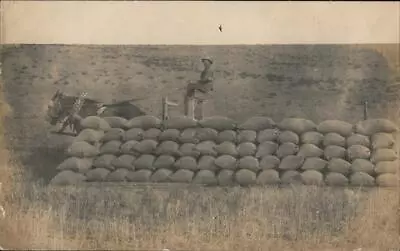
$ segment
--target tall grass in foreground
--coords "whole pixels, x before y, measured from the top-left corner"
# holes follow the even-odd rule
[[[190,187],[186,188],[172,187],[167,190],[147,187],[141,189],[125,187],[94,186],[83,188],[66,187],[62,188],[30,187],[28,191],[11,194],[6,201],[7,218],[0,222],[0,244],[10,248],[90,249],[159,249],[163,248],[193,250],[327,250],[323,248],[371,248],[365,250],[386,250],[399,246],[396,211],[397,207],[397,194],[390,190],[374,189],[369,191],[311,187],[273,188],[235,188],[227,189]]]

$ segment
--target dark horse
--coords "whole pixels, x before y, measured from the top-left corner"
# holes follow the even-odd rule
[[[47,111],[46,120],[50,125],[54,126],[61,122],[66,121],[59,130],[58,132],[62,132],[68,124],[69,124],[76,133],[81,130],[79,128],[80,120],[88,116],[113,117],[115,116],[124,118],[128,120],[138,116],[145,115],[145,112],[130,102],[134,101],[139,99],[134,99],[108,104],[107,104],[88,98],[82,98],[83,104],[74,115],[70,113],[74,108],[79,98],[78,96],[69,96],[58,90],[50,100]]]

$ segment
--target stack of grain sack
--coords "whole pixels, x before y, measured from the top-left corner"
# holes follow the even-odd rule
[[[325,185],[341,186],[345,185],[368,186],[374,185],[393,186],[397,184],[397,157],[393,133],[397,132],[397,128],[391,121],[380,119],[361,121],[355,125],[335,120],[328,120],[317,125],[309,120],[298,118],[286,118],[278,124],[268,117],[253,117],[240,124],[229,118],[218,116],[210,117],[198,122],[186,117],[175,117],[163,122],[154,116],[146,115],[127,120],[117,117],[102,118],[93,116],[82,119],[82,130],[67,151],[69,157],[56,168],[60,171],[52,180],[52,184],[74,184],[85,181],[99,182],[103,181],[118,182],[169,182],[227,186],[236,184],[245,186],[252,185],[270,185],[299,183],[309,185]]]

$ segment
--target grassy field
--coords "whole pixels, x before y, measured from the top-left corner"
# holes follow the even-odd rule
[[[57,188],[45,186],[37,177],[53,176],[55,165],[62,161],[62,151],[69,140],[50,135],[42,117],[48,100],[56,89],[61,88],[72,95],[82,90],[90,91],[90,96],[105,101],[135,97],[146,97],[139,105],[150,114],[158,114],[160,97],[165,94],[180,102],[182,94],[180,90],[188,80],[197,79],[200,68],[198,58],[207,53],[217,59],[216,70],[218,78],[216,97],[209,105],[208,111],[242,120],[253,114],[270,115],[276,120],[289,116],[302,116],[318,121],[327,118],[338,118],[351,121],[357,120],[362,112],[358,105],[366,96],[371,102],[371,114],[397,119],[396,111],[385,105],[398,102],[385,87],[399,83],[399,71],[398,45],[369,47],[355,46],[311,46],[163,47],[157,47],[57,46],[41,46],[25,45],[17,48],[5,48],[3,56],[3,81],[1,85],[1,124],[0,181],[3,185],[0,200],[7,212],[7,217],[0,220],[0,245],[6,248],[75,249],[157,249],[168,248],[172,250],[324,250],[389,250],[399,247],[398,193],[394,190],[376,189],[343,189],[308,187],[264,188],[212,188],[172,186],[150,187],[118,184],[103,186],[92,184],[86,187]]]

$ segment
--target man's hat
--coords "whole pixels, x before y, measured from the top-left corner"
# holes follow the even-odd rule
[[[212,64],[213,64],[213,60],[209,57],[205,57],[200,60],[202,61],[208,61]]]

